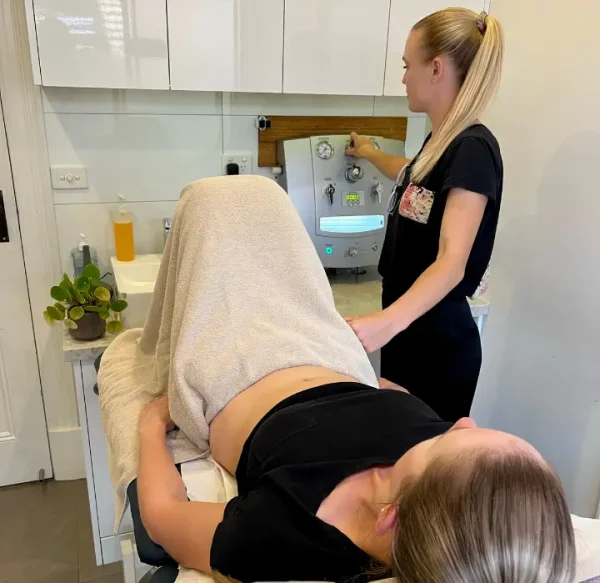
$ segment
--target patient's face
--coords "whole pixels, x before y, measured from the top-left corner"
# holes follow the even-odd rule
[[[421,475],[431,462],[441,457],[457,457],[474,449],[509,450],[517,448],[530,453],[543,461],[541,455],[527,442],[513,435],[495,430],[478,428],[472,419],[465,418],[458,421],[450,430],[439,436],[423,442],[415,446],[399,459],[393,468],[390,485],[390,501],[395,498],[403,481],[407,478]]]

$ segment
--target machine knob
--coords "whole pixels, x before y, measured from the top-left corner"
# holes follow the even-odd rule
[[[377,246],[379,245],[375,244],[372,247],[372,251],[375,252],[377,252],[379,247]]]
[[[330,184],[324,188],[324,193],[328,198],[330,206],[331,205],[333,205],[333,197],[335,192],[335,188],[333,184]]]
[[[381,182],[379,182],[373,186],[371,192],[372,195],[374,199],[378,202],[376,203],[381,204],[382,200],[382,196],[383,188]]]
[[[352,257],[355,257],[358,253],[358,249],[354,247],[352,247],[348,249],[348,255]]]
[[[346,180],[350,183],[355,183],[362,179],[364,175],[364,170],[360,167],[356,165],[347,168],[345,174]]]

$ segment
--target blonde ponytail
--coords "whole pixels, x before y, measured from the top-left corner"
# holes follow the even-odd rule
[[[500,82],[504,49],[504,41],[501,25],[495,18],[484,13],[478,15],[471,10],[459,8],[451,8],[433,13],[417,23],[413,29],[422,31],[423,37],[423,47],[428,61],[440,55],[448,55],[453,61],[459,74],[462,85],[452,107],[436,133],[429,141],[411,169],[411,179],[416,183],[422,181],[430,172],[453,140],[463,131],[475,123],[489,104],[496,92]]]

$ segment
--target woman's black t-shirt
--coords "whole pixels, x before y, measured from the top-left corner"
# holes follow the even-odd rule
[[[354,383],[337,383],[305,391],[283,401],[260,422],[246,442],[236,474],[240,494],[227,504],[223,520],[216,530],[211,549],[211,569],[244,582],[304,580],[343,581],[357,577],[363,581],[373,565],[373,559],[340,531],[319,519],[316,514],[323,500],[347,477],[376,466],[393,464],[414,445],[445,432],[452,425],[441,421],[433,411],[418,399],[404,392],[378,389]]]
[[[419,185],[414,185],[410,179],[410,165],[399,191],[399,204],[394,213],[389,217],[385,240],[379,264],[379,271],[387,285],[399,295],[408,290],[418,278],[437,259],[442,221],[448,195],[451,189],[458,188],[482,194],[489,199],[467,263],[463,279],[448,296],[459,298],[473,295],[477,289],[490,260],[494,243],[501,202],[503,183],[503,163],[498,143],[488,128],[481,124],[476,124],[465,130],[454,139],[432,170]]]

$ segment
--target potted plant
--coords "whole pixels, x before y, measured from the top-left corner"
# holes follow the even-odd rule
[[[71,281],[67,274],[63,274],[63,279],[58,285],[51,288],[50,295],[55,301],[54,305],[48,306],[43,314],[46,321],[51,326],[57,321],[62,321],[64,326],[72,337],[78,340],[94,340],[104,336],[105,332],[112,334],[118,334],[123,328],[120,318],[120,314],[127,306],[127,301],[114,298],[111,286],[101,280],[100,272],[97,266],[93,264],[88,264],[83,268],[82,275]]]

